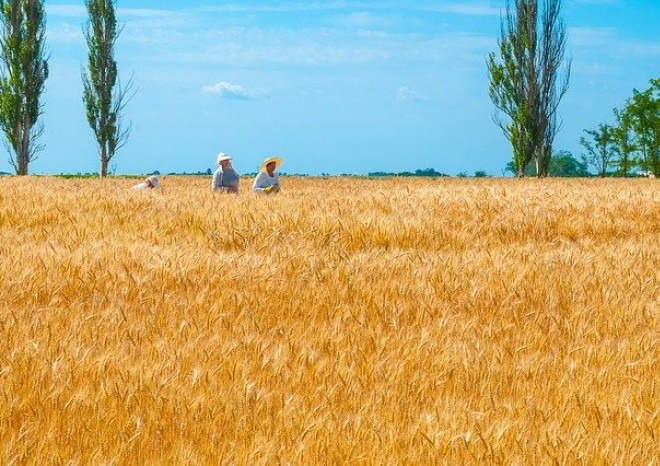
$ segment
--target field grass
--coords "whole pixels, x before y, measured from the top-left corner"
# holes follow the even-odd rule
[[[247,191],[251,180],[244,179],[240,196],[212,194],[209,177],[168,177],[159,191],[133,191],[129,179],[90,180],[0,177],[0,464],[658,464],[660,460],[660,184],[654,180],[419,179],[283,178],[283,192],[277,197],[259,197]]]

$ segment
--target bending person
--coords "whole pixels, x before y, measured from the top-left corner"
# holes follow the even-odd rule
[[[161,186],[157,177],[152,175],[152,176],[147,177],[144,182],[137,184],[133,186],[133,189],[151,189],[158,188]]]
[[[281,157],[269,157],[261,165],[259,174],[256,177],[253,184],[253,191],[260,193],[271,194],[280,192],[280,187],[278,174],[274,172],[284,163]]]
[[[231,162],[232,158],[227,154],[220,152],[217,157],[217,162],[219,166],[212,176],[212,190],[227,193],[238,193],[239,179],[238,173],[233,168]]]

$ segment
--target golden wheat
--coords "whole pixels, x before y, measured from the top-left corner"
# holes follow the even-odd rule
[[[0,178],[0,463],[5,464],[410,464],[489,463],[522,464],[657,464],[660,456],[660,186],[653,180],[580,180],[284,178],[284,192],[272,198],[247,193],[247,179],[239,196],[213,194],[207,178],[168,177],[162,190],[136,192],[127,179]]]

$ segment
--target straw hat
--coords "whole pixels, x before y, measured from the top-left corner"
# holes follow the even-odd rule
[[[276,164],[274,169],[278,169],[283,163],[283,159],[279,157],[270,157],[266,159],[263,162],[260,167],[260,172],[262,172],[266,171],[266,166],[270,163],[274,162]]]
[[[232,157],[227,154],[223,152],[220,152],[217,157],[217,162],[218,164],[223,161],[228,160],[232,160]]]
[[[155,176],[150,176],[147,178],[147,182],[148,180],[154,188],[156,188],[160,187],[160,184],[158,178]]]

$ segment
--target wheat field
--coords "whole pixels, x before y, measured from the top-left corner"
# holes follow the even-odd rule
[[[210,193],[210,177],[166,177],[160,190],[135,192],[129,179],[71,180],[49,177],[0,177],[0,464],[18,464],[250,464],[660,464],[660,184],[653,180],[283,178],[283,193],[263,198],[247,191],[251,180],[242,179],[240,196]]]

